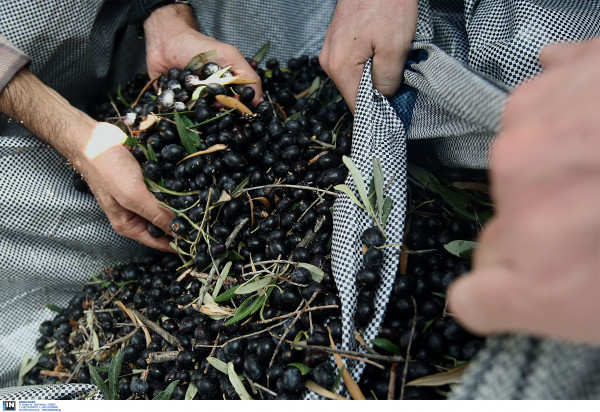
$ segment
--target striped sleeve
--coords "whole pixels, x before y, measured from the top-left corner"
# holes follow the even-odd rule
[[[31,62],[31,58],[18,49],[3,36],[0,33],[0,92],[5,87],[16,73],[22,68]]]

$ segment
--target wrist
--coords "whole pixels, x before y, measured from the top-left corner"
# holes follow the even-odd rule
[[[85,156],[86,147],[97,122],[86,114],[73,106],[57,92],[45,84],[36,76],[26,69],[21,69],[11,80],[0,94],[0,111],[23,125],[36,136],[52,146],[77,167]]]
[[[168,13],[172,13],[176,16],[179,14],[187,14],[191,15],[191,21],[195,24],[191,7],[188,0],[137,0],[132,3],[128,13],[128,19],[129,23],[135,26],[139,37],[143,38],[146,33],[145,26],[146,21],[156,12],[160,15],[168,11]]]

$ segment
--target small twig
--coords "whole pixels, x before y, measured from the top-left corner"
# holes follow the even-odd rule
[[[299,311],[294,319],[289,326],[282,335],[275,349],[269,364],[269,367],[271,367],[275,360],[279,349],[285,338],[291,329],[298,320],[302,314],[307,309],[318,294],[318,291],[315,291],[308,301],[304,305],[302,310]]]
[[[297,247],[305,247],[311,243],[316,235],[316,234],[320,229],[322,225],[324,220],[322,219],[316,219],[314,230],[309,233],[298,243]]]
[[[48,370],[40,370],[40,374],[46,376],[61,378],[66,378],[70,376],[71,374],[67,372],[54,371]]]
[[[325,142],[319,141],[314,134],[311,138],[312,142],[325,148],[334,150],[336,149],[335,145],[330,144]]]
[[[389,400],[393,400],[394,398],[396,382],[397,375],[397,371],[398,363],[394,362],[391,367],[390,371],[390,375],[389,382],[387,399]]]
[[[372,354],[378,354],[375,350],[368,345],[360,335],[358,331],[354,331],[355,338],[359,344]]]
[[[132,108],[136,106],[141,98],[144,94],[150,87],[155,82],[160,78],[160,74],[153,79],[150,80],[144,87],[140,92],[137,98],[136,99],[130,106]]]
[[[277,396],[277,393],[255,382],[253,382],[253,386],[254,386],[262,391],[267,393],[271,395],[272,396]]]
[[[297,347],[302,348],[308,349],[319,350],[325,352],[338,354],[340,355],[353,356],[361,358],[367,358],[391,362],[397,362],[406,360],[400,356],[390,356],[378,354],[366,353],[339,349],[335,349],[330,347],[318,345],[310,345],[297,342],[291,342],[290,344]]]
[[[275,317],[259,321],[256,323],[263,324],[268,323],[279,320],[288,318],[294,316],[300,312],[302,311],[295,311],[290,313],[289,313]],[[326,305],[317,307],[308,308],[303,312],[310,312],[318,310],[332,309],[336,309],[340,307],[337,305]]]
[[[268,184],[270,185],[255,186],[248,188],[243,189],[239,192],[249,192],[255,190],[263,189],[268,188],[290,188],[310,190],[331,195],[336,197],[339,196],[339,193],[317,188],[310,186],[295,185],[283,184]]]
[[[164,339],[170,344],[178,348],[182,347],[181,342],[174,336],[169,333],[156,323],[152,321],[138,311],[130,307],[127,308],[145,325],[151,330],[156,333]]]
[[[218,332],[217,336],[215,339],[211,352],[208,357],[213,357],[217,347],[217,343],[219,340],[220,336],[220,332]],[[205,375],[208,371],[209,366],[210,368],[210,363],[207,362],[207,364],[204,370],[204,373]]]
[[[414,310],[414,315],[411,329],[411,333],[408,344],[407,349],[406,359],[405,361],[402,379],[401,386],[400,400],[402,400],[404,395],[405,386],[408,372],[408,367],[412,342],[416,325],[417,311],[417,305],[415,299],[411,296],[413,302]]]
[[[165,362],[176,361],[179,351],[169,351],[165,352],[151,352],[146,360],[148,364],[163,363]]]

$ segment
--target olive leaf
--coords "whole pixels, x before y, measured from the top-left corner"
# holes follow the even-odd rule
[[[325,276],[325,272],[316,266],[313,265],[308,263],[303,262],[299,262],[297,265],[306,269],[310,272],[312,280],[318,283],[320,283],[324,277]]]
[[[267,53],[270,47],[270,42],[267,42],[266,44],[262,46],[252,58],[251,60],[253,60],[259,63],[261,62]]]
[[[185,70],[195,71],[201,69],[204,65],[206,63],[216,58],[218,54],[216,50],[211,50],[199,54],[193,57],[188,63],[185,68]]]
[[[216,283],[212,294],[213,298],[217,297],[219,293],[224,281],[227,277],[229,273],[229,271],[232,265],[232,261],[228,261],[225,265],[218,278]]]
[[[173,392],[179,382],[179,380],[174,380],[162,391],[157,394],[153,399],[154,400],[170,400]]]
[[[194,382],[190,382],[185,394],[184,400],[193,400],[198,391],[198,389]]]
[[[189,126],[193,125],[187,117],[179,115],[179,113],[175,111],[174,117],[181,143],[188,155],[195,153],[197,151],[197,147],[194,141],[194,137],[190,136],[192,134],[197,137],[196,133],[193,132],[187,129],[188,125],[186,123],[183,119],[187,119],[189,123]]]
[[[459,214],[471,220],[476,220],[477,218],[483,223],[490,219],[493,214],[488,210],[479,210],[477,216],[466,208],[468,201],[475,201],[482,204],[481,200],[467,192],[463,190],[450,185],[444,185],[432,174],[426,170],[413,164],[408,164],[407,171],[416,181],[424,187],[439,195]]]
[[[148,160],[157,162],[158,160],[155,152],[151,144],[147,144],[146,148],[147,150],[147,156]]]
[[[227,364],[219,359],[215,357],[207,357],[206,359],[209,364],[219,371],[225,374],[228,374],[228,371]]]
[[[366,210],[365,208],[352,191],[348,186],[344,184],[340,184],[340,185],[333,186],[335,190],[342,192],[348,195],[351,201],[357,205],[360,209]]]
[[[311,368],[307,365],[302,363],[291,363],[287,365],[289,366],[293,366],[300,370],[300,372],[303,374],[301,375],[306,375],[310,372]]]
[[[218,303],[226,301],[236,296],[235,292],[240,285],[235,285],[237,286],[232,287],[226,291],[219,295],[214,298],[214,302]]]
[[[227,363],[228,372],[228,376],[231,383],[241,400],[252,400],[252,398],[245,388],[240,378],[235,371],[234,366],[232,362]]]
[[[364,209],[373,217],[375,217],[374,211],[370,203],[366,186],[365,185],[364,180],[359,170],[355,165],[350,157],[344,155],[342,159],[346,166],[349,170],[355,184]]]
[[[21,364],[18,376],[18,385],[21,386],[24,384],[24,378],[27,373],[32,370],[39,360],[42,354],[40,353],[30,360],[29,357],[29,353],[26,353],[23,358]]]
[[[245,294],[252,293],[269,285],[273,280],[273,276],[266,276],[262,278],[257,277],[241,285],[236,289],[235,294]]]
[[[99,374],[95,367],[92,364],[88,363],[88,368],[90,373],[90,377],[98,387],[106,400],[113,400],[111,397],[111,393],[108,388],[106,384]]]
[[[406,383],[406,386],[441,386],[455,383],[459,382],[464,372],[467,365],[465,364],[444,372],[439,373],[425,376],[411,381]]]
[[[118,381],[121,368],[123,360],[123,353],[120,349],[112,359],[108,369],[109,391],[110,395],[110,399],[114,400],[118,399]]]
[[[55,312],[59,313],[64,309],[56,305],[51,304],[47,304],[45,307]]]
[[[477,246],[477,242],[472,241],[460,240],[455,240],[450,242],[443,245],[444,249],[453,255],[463,259],[469,260]]]
[[[394,205],[394,200],[390,197],[386,197],[384,201],[382,213],[382,220],[381,222],[383,226],[385,226],[390,215]]]
[[[122,86],[120,83],[117,87],[117,97],[119,101],[127,107],[130,105],[124,97],[122,91]]]
[[[371,340],[371,342],[374,346],[386,351],[399,355],[400,354],[400,350],[399,346],[395,344],[391,341],[389,339],[383,338],[376,338]]]

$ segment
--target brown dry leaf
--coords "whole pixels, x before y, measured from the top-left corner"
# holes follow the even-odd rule
[[[227,148],[229,146],[222,144],[216,144],[212,146],[211,146],[205,150],[196,152],[187,156],[180,161],[179,160],[178,164],[184,161],[197,156],[208,154],[223,150]]]
[[[197,309],[202,313],[211,316],[233,316],[235,313],[235,311],[227,307],[222,307],[214,303],[206,303],[208,304],[203,304]]]
[[[320,386],[315,382],[311,380],[307,380],[305,384],[306,388],[319,395],[329,399],[338,400],[348,400],[348,399],[338,394],[332,392]]]
[[[443,372],[435,374],[422,377],[406,383],[406,386],[441,386],[443,385],[457,383],[461,378],[467,365],[462,365],[453,369]]]
[[[159,119],[157,116],[150,114],[139,124],[139,131],[143,131],[146,130],[156,123]]]
[[[270,201],[265,197],[257,197],[252,199],[260,202],[266,207],[270,209],[272,208]]]
[[[224,95],[217,95],[215,98],[216,100],[225,106],[232,109],[236,109],[242,113],[253,116],[253,112],[246,106],[238,100],[233,97]]]
[[[232,200],[232,198],[231,194],[225,191],[222,191],[219,198],[216,203],[224,203]]]
[[[366,399],[357,383],[351,376],[347,369],[345,369],[340,355],[336,353],[333,354],[338,368],[341,371],[343,367],[342,377],[344,381],[345,385],[353,399],[358,400],[366,400]],[[328,328],[330,344],[333,349],[336,349],[336,347],[332,337],[330,329]]]

